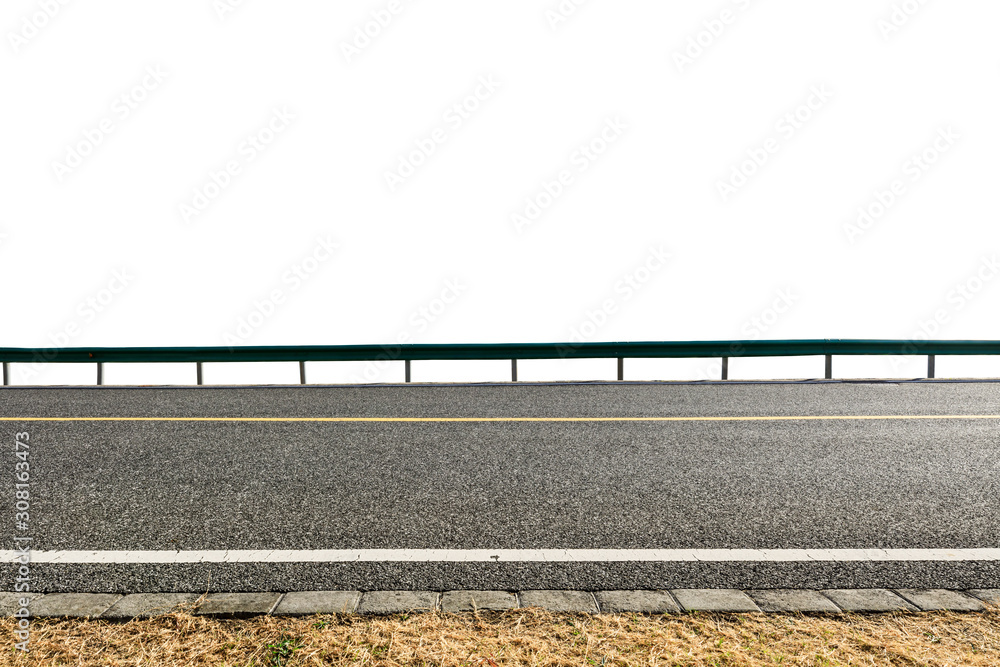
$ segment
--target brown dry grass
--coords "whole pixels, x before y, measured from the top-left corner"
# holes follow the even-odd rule
[[[493,667],[516,665],[576,666],[583,665],[680,665],[733,666],[793,665],[1000,666],[1000,610],[963,614],[943,613],[821,616],[744,614],[740,615],[704,614],[655,616],[558,614],[529,609],[508,612],[455,615],[431,613],[387,617],[319,616],[305,618],[265,617],[242,621],[215,620],[182,613],[121,624],[81,620],[32,621],[31,655],[13,651],[13,619],[0,619],[0,632],[8,641],[0,657],[0,665],[431,665]]]

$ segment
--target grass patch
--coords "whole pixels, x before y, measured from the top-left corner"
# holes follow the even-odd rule
[[[219,620],[180,613],[126,623],[78,620],[33,620],[29,656],[14,649],[14,619],[0,619],[0,631],[8,640],[0,655],[0,665],[66,665],[247,666],[348,665],[390,666],[437,665],[452,667],[561,666],[752,666],[776,665],[821,667],[845,665],[940,666],[994,667],[1000,664],[1000,610],[977,613],[901,613],[874,615],[706,614],[651,616],[628,614],[594,616],[550,613],[533,608],[505,612],[450,615],[438,613],[388,616],[329,615],[300,618],[263,617],[247,620]]]

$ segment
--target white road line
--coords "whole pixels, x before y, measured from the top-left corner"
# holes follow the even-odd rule
[[[200,563],[337,563],[360,562],[509,562],[698,562],[811,562],[1000,561],[1000,549],[979,548],[973,549],[702,549],[422,549],[302,550],[114,551],[60,550],[30,552],[31,562],[37,564],[167,564]],[[0,550],[0,562],[13,562],[24,555],[14,550]]]

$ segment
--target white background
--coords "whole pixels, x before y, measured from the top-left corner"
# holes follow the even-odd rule
[[[0,121],[0,346],[259,345],[421,342],[518,342],[783,338],[1000,338],[993,264],[998,245],[996,186],[1000,108],[999,4],[991,0],[929,2],[876,0],[622,1],[559,2],[426,0],[360,2],[181,0],[165,3],[6,0],[0,13]],[[733,359],[730,377],[817,377],[822,359]],[[614,378],[614,360],[521,363],[521,379]],[[916,358],[836,358],[836,376],[920,376],[926,361]],[[414,380],[504,379],[508,363],[414,363]],[[713,361],[627,361],[627,379],[716,377]],[[369,364],[312,364],[310,381],[399,381],[401,361],[377,368]],[[207,382],[296,382],[295,365],[207,366]],[[108,383],[192,383],[192,367],[111,367]],[[93,366],[60,365],[47,368],[13,367],[15,384],[93,382]],[[1000,364],[982,359],[938,358],[939,376],[1000,375]],[[385,178],[437,131],[445,140],[394,188]],[[513,222],[565,169],[573,181],[526,225]],[[904,191],[865,229],[849,227],[898,179]],[[277,110],[293,117],[252,157],[245,142],[267,128]],[[224,188],[212,189],[212,176],[234,159],[241,169]],[[719,189],[740,168],[751,174],[724,198]],[[194,216],[191,209],[207,188],[214,197]],[[743,163],[770,145],[764,164]],[[925,150],[934,164],[912,169]],[[592,160],[577,151],[593,141]],[[469,108],[457,124],[454,104]],[[792,132],[785,115],[799,113]],[[278,289],[280,304],[264,304]],[[307,281],[290,277],[309,268]]]

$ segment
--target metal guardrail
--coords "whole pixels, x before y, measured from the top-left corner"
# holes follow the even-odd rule
[[[195,363],[197,367],[197,384],[203,384],[202,363],[214,362],[299,362],[301,384],[306,384],[305,363],[309,361],[370,361],[401,360],[405,362],[405,381],[410,382],[412,360],[511,360],[512,381],[517,381],[517,359],[617,358],[618,362],[618,380],[624,380],[624,358],[720,358],[722,362],[721,380],[728,379],[728,362],[731,357],[825,356],[825,379],[832,379],[832,356],[837,355],[926,355],[928,359],[928,378],[934,378],[935,355],[1000,355],[1000,341],[978,340],[950,340],[818,339],[814,340],[762,340],[484,344],[339,345],[331,346],[165,347],[51,348],[0,348],[4,385],[9,385],[9,363],[97,363],[97,384],[103,384],[103,363]]]

